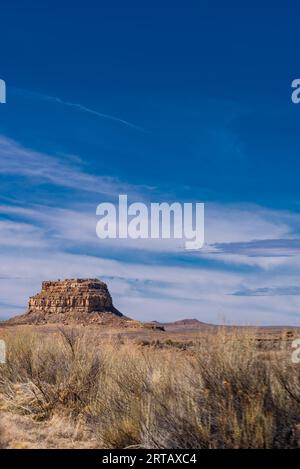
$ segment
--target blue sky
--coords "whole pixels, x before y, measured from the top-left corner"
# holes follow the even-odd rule
[[[258,1],[240,5],[235,2],[158,1],[146,2],[99,1],[63,2],[4,1],[1,5],[1,42],[0,77],[7,83],[7,103],[0,106],[0,318],[25,311],[28,296],[37,292],[43,279],[95,276],[107,281],[118,308],[129,316],[145,320],[173,320],[194,316],[202,321],[247,324],[300,324],[300,248],[299,137],[300,107],[291,102],[291,81],[300,77],[297,49],[300,9],[296,2],[267,6]],[[95,236],[96,206],[104,200],[116,201],[118,193],[127,193],[131,201],[197,201],[206,203],[206,246],[199,252],[188,253],[177,243],[101,241]]]

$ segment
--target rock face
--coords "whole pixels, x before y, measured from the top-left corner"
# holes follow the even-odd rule
[[[111,296],[105,283],[97,279],[65,279],[67,280],[49,281],[42,282],[42,290],[37,294],[29,298],[28,310],[25,314],[14,317],[7,321],[8,324],[43,324],[52,323],[71,324],[76,323],[85,325],[97,323],[95,324],[111,325],[119,327],[127,327],[135,322],[122,314],[114,307]]]
[[[97,279],[68,279],[60,281],[43,281],[41,292],[36,295],[29,298],[28,314],[68,314],[84,314],[96,312],[107,313],[112,313],[122,317],[122,315],[113,305],[111,296],[105,283]]]

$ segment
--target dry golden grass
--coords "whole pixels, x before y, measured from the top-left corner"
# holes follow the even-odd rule
[[[0,446],[7,447],[79,447],[118,448],[134,447],[153,448],[290,448],[300,446],[300,365],[291,364],[291,349],[260,352],[251,332],[221,329],[215,334],[201,334],[192,348],[185,350],[169,342],[166,347],[147,346],[115,336],[111,340],[100,338],[96,329],[67,328],[50,334],[37,333],[33,327],[17,330],[3,330],[0,336],[7,341],[7,363],[0,368]]]

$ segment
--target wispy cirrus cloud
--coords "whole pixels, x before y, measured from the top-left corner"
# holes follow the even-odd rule
[[[0,220],[0,244],[1,248],[6,247],[20,247],[23,249],[30,247],[31,248],[42,248],[47,246],[47,242],[45,238],[45,235],[42,229],[32,224],[28,223],[24,223],[7,220]],[[0,212],[1,215],[1,209]]]
[[[1,174],[20,177],[24,177],[40,184],[44,182],[67,188],[113,196],[120,193],[133,194],[141,193],[151,189],[144,186],[137,186],[119,181],[118,179],[103,175],[94,175],[87,172],[80,164],[80,158],[61,158],[57,156],[39,152],[21,145],[17,142],[4,136],[0,136],[0,152]]]
[[[215,243],[212,247],[215,253],[245,255],[245,254],[250,257],[286,257],[300,254],[300,238],[286,238],[282,239],[270,239],[252,240],[244,242],[220,243]]]
[[[62,240],[66,243],[71,242],[80,245],[84,245],[86,249],[92,246],[116,252],[121,252],[125,250],[163,253],[193,256],[202,259],[210,259],[221,260],[227,263],[249,264],[249,258],[260,266],[264,257],[271,261],[280,256],[276,253],[263,248],[266,236],[281,236],[290,232],[293,228],[288,222],[283,220],[279,223],[280,214],[267,211],[259,207],[253,207],[242,210],[240,206],[230,206],[211,204],[207,204],[206,208],[205,229],[205,247],[199,251],[191,252],[186,252],[184,248],[184,240],[174,239],[107,239],[103,242],[97,238],[95,229],[98,219],[95,212],[96,204],[73,204],[65,207],[61,206],[52,207],[46,205],[36,204],[24,207],[17,204],[0,204],[0,212],[7,215],[26,222],[36,224],[51,234],[52,241]],[[262,244],[261,250],[254,255],[253,245]],[[254,233],[260,240],[253,241],[252,237]],[[280,240],[275,239],[267,241],[275,243]],[[286,257],[284,249],[280,257]],[[226,243],[217,242],[224,238]],[[242,241],[230,242],[230,239]],[[243,245],[244,249],[237,249]],[[298,252],[295,246],[294,253]],[[289,240],[283,240],[288,244]]]
[[[299,296],[300,294],[300,287],[298,286],[277,286],[273,287],[262,287],[254,289],[252,289],[244,288],[240,290],[233,293],[233,295],[238,296],[291,296],[289,295],[295,296]]]
[[[52,96],[47,95],[47,94],[30,91],[20,88],[13,88],[17,93],[30,98],[35,98],[43,101],[55,103],[72,108],[78,111],[93,115],[99,118],[109,120],[118,123],[127,127],[144,133],[148,133],[148,131],[141,127],[129,121],[116,116],[110,114],[104,113],[81,104],[62,99],[58,97]]]

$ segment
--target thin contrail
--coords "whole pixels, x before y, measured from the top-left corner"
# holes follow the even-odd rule
[[[82,105],[78,103],[69,102],[57,97],[51,96],[44,94],[30,91],[18,88],[14,88],[14,90],[23,95],[31,96],[45,101],[52,102],[71,107],[83,112],[89,113],[98,117],[120,123],[126,126],[145,133],[149,132],[143,128],[132,123],[128,121],[117,117],[112,115],[103,113]]]

